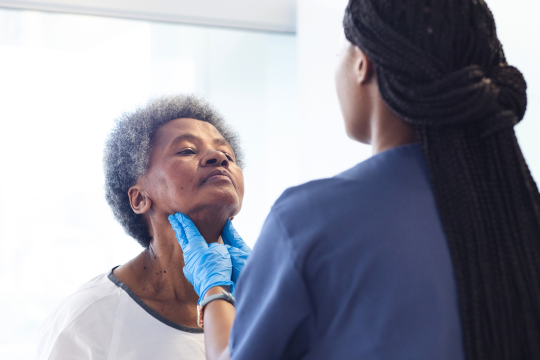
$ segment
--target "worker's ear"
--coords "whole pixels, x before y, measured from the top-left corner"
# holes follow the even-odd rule
[[[356,74],[356,80],[358,84],[366,84],[374,79],[374,66],[371,60],[367,56],[359,47],[352,45],[350,49],[353,53],[355,76]]]
[[[231,222],[234,218],[234,216],[230,217],[230,218]]]
[[[151,209],[152,203],[151,199],[147,195],[144,190],[139,183],[138,183],[133,186],[129,188],[128,193],[130,204],[134,212],[138,214],[143,214],[147,212]]]

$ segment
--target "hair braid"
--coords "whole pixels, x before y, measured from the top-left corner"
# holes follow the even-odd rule
[[[498,38],[492,13],[483,0],[350,0],[344,19],[345,34],[349,41],[360,47],[374,63],[381,96],[393,111],[415,126],[429,165],[434,192],[453,261],[459,293],[459,301],[466,354],[468,359],[540,359],[540,195],[518,145],[513,126],[523,118],[527,106],[526,83],[518,69],[508,65]]]

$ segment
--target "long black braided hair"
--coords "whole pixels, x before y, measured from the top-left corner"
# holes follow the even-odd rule
[[[470,359],[540,359],[540,195],[520,150],[513,127],[524,115],[527,103],[525,80],[519,70],[508,65],[497,35],[493,15],[483,0],[350,0],[344,16],[344,28],[347,39],[362,50],[374,63],[381,95],[391,110],[415,126],[428,162],[437,204],[452,256],[459,293],[459,301],[466,356]]]

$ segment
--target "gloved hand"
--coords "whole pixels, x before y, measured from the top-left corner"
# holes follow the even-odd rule
[[[222,232],[222,238],[225,246],[229,252],[231,258],[233,270],[232,271],[232,280],[235,284],[251,252],[251,248],[246,244],[237,232],[232,224],[231,220],[227,220],[227,221]]]
[[[199,302],[203,299],[207,291],[214,286],[231,286],[231,292],[234,292],[234,284],[231,280],[232,274],[232,267],[231,258],[229,253],[224,245],[216,243],[208,245],[190,218],[185,215],[177,212],[175,215],[169,215],[169,220],[176,234],[177,239],[182,248],[185,265],[183,269],[184,274],[199,296]]]

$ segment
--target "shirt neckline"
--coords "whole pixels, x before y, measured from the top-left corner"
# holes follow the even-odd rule
[[[384,150],[374,155],[371,156],[374,157],[375,157],[379,155],[394,151],[397,152],[411,148],[419,148],[421,151],[421,143],[417,141],[417,142],[408,143],[408,144],[401,145],[391,148]]]
[[[119,280],[113,273],[114,269],[120,266],[117,266],[110,270],[107,276],[110,281],[123,290],[141,307],[149,314],[156,319],[164,324],[174,328],[178,330],[190,333],[204,333],[204,329],[190,327],[179,324],[168,319],[161,315],[142,301],[138,296],[134,294],[132,290],[126,285]]]

